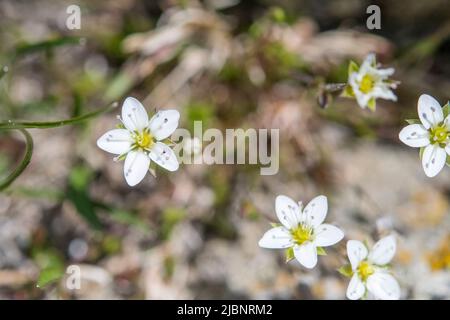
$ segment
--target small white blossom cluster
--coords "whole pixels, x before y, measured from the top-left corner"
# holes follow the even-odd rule
[[[416,148],[420,148],[420,155],[424,172],[429,177],[434,177],[442,170],[445,165],[450,154],[450,115],[449,117],[450,104],[448,103],[442,108],[440,103],[430,95],[424,94],[419,97],[418,104],[418,115],[420,120],[407,120],[410,124],[401,130],[399,134],[399,139],[408,146]]]
[[[396,244],[395,237],[391,235],[381,239],[375,244],[370,252],[366,246],[361,242],[356,240],[351,240],[347,242],[347,253],[351,267],[351,279],[347,291],[347,297],[352,300],[357,300],[369,294],[377,299],[390,300],[396,300],[400,298],[400,288],[396,279],[390,274],[388,264],[394,256],[396,251]]]
[[[416,148],[420,148],[420,156],[424,172],[429,177],[434,177],[442,170],[445,164],[450,165],[450,102],[443,106],[433,97],[423,93],[419,98],[418,103],[418,113],[419,119],[410,119],[406,121],[410,124],[402,129],[399,135],[399,139],[408,146]],[[356,99],[361,108],[368,108],[373,111],[376,109],[376,99],[380,98],[394,101],[398,100],[393,91],[397,86],[398,82],[388,79],[394,72],[394,68],[381,69],[374,54],[369,54],[359,67],[354,61],[350,62],[348,70],[348,81],[342,93],[342,96]]]
[[[131,186],[135,186],[142,181],[149,170],[152,161],[165,169],[169,171],[176,171],[179,167],[178,159],[172,149],[164,142],[177,128],[180,115],[178,111],[174,110],[163,110],[159,111],[149,120],[146,110],[138,100],[129,96],[124,102],[120,119],[122,123],[121,128],[110,130],[98,139],[97,143],[98,147],[110,153],[118,155],[115,159],[120,160],[124,159],[124,174],[126,182]]]
[[[283,249],[292,248],[294,256],[298,262],[307,268],[312,268],[316,266],[317,260],[318,248],[334,245],[344,237],[342,230],[332,225],[323,223],[326,217],[328,208],[327,199],[324,195],[316,196],[303,210],[302,203],[297,203],[287,196],[280,195],[276,199],[275,207],[277,216],[282,225],[273,228],[266,232],[259,242],[259,246],[264,248],[279,249]]]
[[[348,97],[355,98],[361,108],[368,108],[374,112],[376,108],[376,99],[380,98],[395,101],[398,99],[391,89],[397,88],[397,82],[389,80],[389,76],[393,75],[395,70],[393,68],[381,69],[379,64],[377,64],[375,54],[369,54],[360,67],[354,62],[349,63],[348,78],[348,83],[343,92],[343,96]]]
[[[260,247],[272,249],[285,249],[287,261],[295,258],[300,264],[309,269],[314,268],[317,263],[317,256],[325,253],[323,247],[333,246],[344,238],[344,232],[334,225],[323,223],[326,217],[328,209],[327,197],[321,195],[316,197],[303,208],[302,203],[298,203],[286,196],[280,195],[276,198],[275,207],[276,215],[282,225],[276,225],[265,233],[258,243]],[[400,298],[400,287],[394,277],[390,274],[388,264],[394,256],[396,251],[395,237],[391,235],[378,241],[370,252],[362,242],[350,239],[347,243],[347,252],[350,264],[338,270],[343,274],[351,278],[346,294],[348,298],[354,300],[370,296],[377,299],[395,300]]]

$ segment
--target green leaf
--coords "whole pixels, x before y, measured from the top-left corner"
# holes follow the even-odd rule
[[[69,176],[69,184],[67,192],[67,199],[72,202],[78,212],[93,228],[100,229],[102,225],[97,215],[94,202],[91,199],[88,192],[88,188],[92,177],[92,172],[87,168],[83,166],[75,166],[72,170]]]
[[[360,71],[359,70],[359,65],[355,62],[351,60],[349,63],[348,70],[348,75],[350,76],[352,73]]]
[[[157,166],[155,162],[153,161],[152,160],[149,166],[149,169],[148,169],[151,175],[156,178],[157,176],[156,171],[157,173]]]
[[[420,159],[422,159],[425,148],[426,147],[421,147],[419,151],[419,155]],[[447,158],[448,160],[448,157]]]
[[[205,102],[195,102],[186,106],[185,108],[187,116],[187,123],[190,125],[187,129],[191,132],[193,132],[194,126],[194,121],[202,121],[204,127],[208,126],[214,121],[215,115],[215,105]]]
[[[162,221],[160,230],[162,238],[165,239],[169,239],[169,238],[174,227],[186,217],[186,213],[183,209],[179,208],[169,207],[164,210],[162,214]]]
[[[347,85],[344,89],[341,94],[342,97],[353,98],[355,96],[352,88],[350,85]]]
[[[450,156],[448,155],[447,154],[446,161],[446,165],[450,167]]]
[[[116,75],[107,88],[104,97],[106,101],[113,101],[121,97],[132,88],[135,82],[135,77],[129,74],[124,71]]]
[[[101,246],[104,252],[109,255],[113,255],[118,253],[121,250],[122,246],[122,238],[115,236],[110,235],[106,235],[103,239]]]
[[[338,269],[338,272],[342,275],[346,277],[351,277],[353,275],[353,271],[350,264],[346,264]]]
[[[140,229],[144,232],[148,232],[151,230],[150,229],[147,223],[138,216],[131,212],[130,212],[123,210],[118,209],[114,209],[110,211],[111,217],[111,218],[120,223],[126,224],[129,225],[134,226]]]
[[[81,115],[84,106],[83,103],[83,99],[82,95],[76,92],[74,92],[73,95],[73,106],[72,117],[76,117]]]
[[[64,274],[64,270],[60,267],[56,266],[58,267],[50,267],[42,270],[39,275],[36,286],[39,288],[44,288],[44,287],[61,279]]]
[[[163,275],[163,279],[166,281],[172,278],[174,274],[176,266],[175,260],[173,256],[166,256],[163,262],[164,270]]]
[[[167,145],[168,145],[172,146],[176,144],[174,141],[172,141],[171,137],[169,137],[161,141],[162,142]]]
[[[60,279],[64,272],[64,265],[61,257],[58,251],[54,249],[48,248],[33,248],[32,255],[34,261],[39,268],[40,269],[40,273],[37,280],[36,287],[42,288]]]
[[[157,177],[156,170],[155,168],[149,167],[149,168],[148,170],[151,175],[155,178]]]
[[[65,195],[63,191],[57,189],[47,188],[42,188],[40,185],[35,187],[21,187],[9,188],[6,192],[7,194],[18,195],[22,197],[33,198],[43,198],[48,199],[54,201],[60,201],[64,199]]]
[[[371,64],[372,67],[375,68],[377,67],[377,63],[376,54]]]
[[[87,167],[79,165],[80,166],[75,166],[70,173],[69,177],[70,183],[71,186],[77,190],[80,191],[85,190],[88,185],[91,179],[92,175],[92,173]]]
[[[136,227],[140,229],[144,232],[150,232],[150,226],[133,211],[128,211],[118,208],[112,206],[98,201],[92,200],[95,209],[99,209],[104,210],[108,213],[113,220],[123,224]]]
[[[375,111],[376,109],[376,102],[375,98],[371,98],[368,102],[367,107],[368,105],[368,107],[371,111]]]
[[[446,102],[448,103],[444,106],[443,105],[442,111],[443,109],[444,118],[448,116],[450,113],[450,102]]]
[[[19,130],[25,137],[26,141],[26,145],[25,154],[20,164],[15,168],[13,172],[0,182],[0,191],[4,190],[5,189],[14,182],[14,180],[18,178],[26,168],[30,162],[32,156],[33,150],[33,140],[31,136],[27,131],[23,129],[19,129]]]
[[[362,241],[365,247],[369,250],[369,243],[367,239],[365,239]]]
[[[326,256],[327,254],[326,250],[322,247],[317,247],[317,254],[320,256]]]
[[[124,161],[126,158],[127,154],[126,153],[121,155],[120,154],[117,158],[117,161]]]
[[[271,16],[274,21],[278,23],[281,23],[286,22],[286,15],[285,11],[282,8],[278,7],[274,7],[276,8],[272,8],[271,12]]]
[[[421,124],[420,120],[418,119],[406,119],[405,121],[409,124],[411,125],[412,124]]]
[[[33,53],[41,51],[47,51],[54,48],[67,45],[76,45],[80,44],[80,37],[61,37],[58,38],[47,40],[40,42],[30,44],[26,44],[18,46],[15,51],[16,56]]]
[[[285,262],[287,263],[293,259],[294,259],[294,254],[293,247],[291,247],[285,250]]]
[[[277,223],[271,222],[270,225],[274,228],[282,226],[282,224],[281,223]]]

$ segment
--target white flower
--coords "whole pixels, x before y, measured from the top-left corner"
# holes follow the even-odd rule
[[[149,120],[146,110],[138,100],[129,96],[124,102],[122,109],[122,117],[117,117],[122,121],[124,128],[110,130],[98,139],[97,143],[98,147],[110,153],[118,155],[117,159],[125,159],[124,166],[124,173],[126,181],[130,186],[134,186],[141,182],[149,169],[151,161],[170,171],[176,171],[180,165],[172,149],[162,141],[170,136],[177,128],[180,115],[178,111],[174,110],[163,110],[159,111]]]
[[[386,99],[395,101],[398,100],[392,90],[397,86],[393,83],[388,81],[388,77],[394,73],[394,68],[383,69],[379,69],[376,63],[375,54],[369,54],[364,61],[359,69],[349,73],[349,77],[348,82],[351,87],[351,90],[361,108],[369,107],[371,110],[375,110],[376,100],[378,98]]]
[[[362,242],[355,240],[351,240],[347,242],[347,252],[350,262],[353,274],[347,289],[346,297],[354,301],[361,298],[365,295],[366,290],[378,299],[389,300],[397,300],[400,296],[400,288],[398,283],[394,277],[389,273],[386,266],[392,259],[396,251],[396,244],[395,237],[391,235],[379,240],[373,247],[369,254],[367,247]]]
[[[276,198],[276,214],[282,225],[271,229],[265,233],[259,242],[259,247],[274,249],[280,249],[293,248],[294,257],[306,268],[313,268],[317,262],[317,248],[334,245],[344,237],[344,233],[338,228],[332,225],[322,223],[325,219],[327,212],[328,206],[326,197],[322,195],[315,197],[302,211],[302,203],[297,204],[291,198],[281,195]]]
[[[419,97],[418,104],[418,112],[421,124],[419,123],[409,125],[402,129],[399,134],[399,138],[402,142],[411,147],[423,148],[422,161],[422,165],[426,175],[429,177],[435,177],[442,169],[446,162],[447,154],[450,154],[450,148],[449,144],[450,138],[450,115],[444,119],[444,114],[439,102],[429,95],[424,94]]]

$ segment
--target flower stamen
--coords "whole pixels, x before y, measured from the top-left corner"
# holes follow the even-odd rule
[[[446,127],[444,126],[437,126],[435,127],[430,129],[430,141],[432,144],[436,143],[440,144],[444,144],[446,143],[449,136],[449,133]]]
[[[141,149],[145,150],[149,150],[153,145],[155,142],[154,138],[151,134],[148,129],[145,129],[141,132],[136,132],[133,134],[134,146]]]
[[[366,94],[372,91],[373,87],[374,89],[375,82],[374,77],[369,74],[365,74],[361,80],[360,85],[359,83],[360,89],[360,91]]]
[[[311,241],[313,238],[313,229],[302,224],[300,224],[295,228],[291,229],[290,232],[295,243],[299,245],[303,244],[304,242]]]
[[[374,274],[375,270],[373,266],[368,262],[366,261],[362,261],[359,265],[357,269],[357,272],[362,281],[365,282],[368,278],[370,275]]]

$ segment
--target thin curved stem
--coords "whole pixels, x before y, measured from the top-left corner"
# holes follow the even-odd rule
[[[26,142],[26,147],[25,154],[20,164],[15,168],[13,172],[2,181],[0,181],[0,191],[1,191],[7,188],[26,168],[30,162],[32,156],[33,148],[33,140],[30,134],[24,129],[17,129],[24,135]]]
[[[100,114],[108,111],[116,107],[118,103],[113,103],[113,104],[105,108],[98,110],[76,117],[68,119],[55,121],[38,122],[26,121],[19,121],[11,120],[0,122],[0,129],[19,129],[34,128],[39,129],[61,127],[61,126],[77,124],[78,123],[94,117]]]
[[[0,122],[0,129],[7,130],[15,129],[20,131],[25,136],[26,142],[26,151],[24,157],[18,167],[8,176],[2,181],[0,181],[0,191],[5,189],[23,172],[30,162],[33,150],[33,141],[31,136],[26,129],[29,128],[38,128],[36,129],[52,128],[76,124],[110,110],[116,107],[118,103],[113,103],[113,104],[105,108],[98,110],[76,117],[64,120],[43,122],[17,121],[9,120],[5,122]]]

